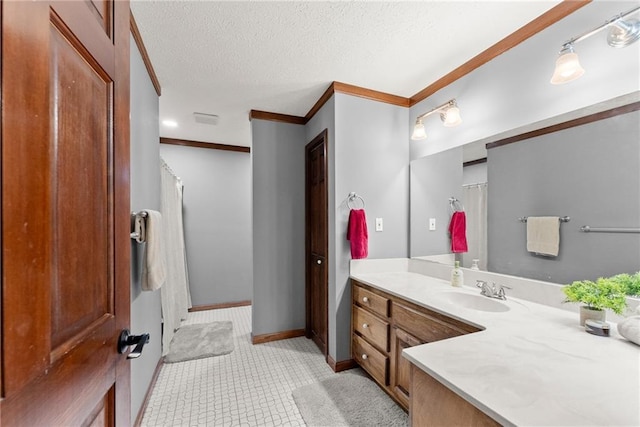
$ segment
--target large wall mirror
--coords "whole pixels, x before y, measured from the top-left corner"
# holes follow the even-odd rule
[[[424,257],[446,262],[458,259],[464,267],[471,267],[473,259],[479,259],[479,269],[558,283],[563,283],[640,270],[640,108],[637,93],[531,125],[506,137],[501,135],[411,161],[410,257]],[[569,216],[571,221],[560,223],[560,248],[557,256],[545,256],[526,251],[526,224],[521,219],[530,216]],[[452,255],[449,240],[448,224],[453,208],[449,202],[452,197],[460,200],[467,215],[468,252]],[[584,232],[582,226],[602,229],[596,232]],[[429,228],[433,218],[436,224],[435,231]],[[485,157],[486,161],[470,162]]]

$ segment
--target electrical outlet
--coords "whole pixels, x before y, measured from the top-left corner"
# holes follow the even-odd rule
[[[436,230],[436,219],[434,218],[429,218],[429,230],[432,231]]]
[[[381,218],[376,218],[375,227],[376,231],[379,232],[383,231],[383,219]]]

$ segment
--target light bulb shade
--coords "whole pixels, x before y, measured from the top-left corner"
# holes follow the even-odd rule
[[[417,121],[414,127],[414,129],[410,139],[415,140],[423,140],[427,138],[426,132],[424,126],[421,121]]]
[[[610,46],[618,48],[625,47],[639,40],[640,38],[640,21],[636,20],[631,20],[625,21],[619,20],[611,26],[607,37],[607,41]]]
[[[551,84],[561,84],[569,82],[579,78],[586,72],[580,65],[578,55],[571,48],[567,49],[566,48],[562,50],[556,62],[554,73],[551,79]]]
[[[455,105],[445,110],[445,112],[441,114],[441,118],[445,127],[451,127],[456,126],[462,123],[462,120],[460,114],[460,109]]]

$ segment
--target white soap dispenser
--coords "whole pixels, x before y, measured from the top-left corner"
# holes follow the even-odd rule
[[[459,261],[455,261],[455,266],[451,273],[451,286],[456,287],[461,287],[463,284],[463,271],[461,270]]]

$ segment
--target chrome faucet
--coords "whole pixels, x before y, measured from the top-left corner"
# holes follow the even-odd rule
[[[502,300],[506,300],[505,289],[512,289],[506,286],[494,283],[490,285],[485,281],[481,280],[476,280],[476,286],[481,289],[481,295],[483,295],[490,298],[494,298]]]

